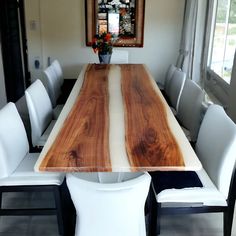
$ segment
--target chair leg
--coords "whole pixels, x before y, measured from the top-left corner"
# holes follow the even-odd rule
[[[161,212],[160,214],[161,210],[161,205],[159,202],[157,205],[157,212],[156,216],[157,220],[157,230],[156,231],[157,235],[160,235],[161,221]]]
[[[149,224],[148,231],[148,235],[151,236],[156,236],[158,232],[157,231],[157,204],[155,195],[152,189],[152,186],[150,189],[150,196],[149,203],[150,201],[149,206],[150,206],[149,211],[149,218],[148,222]]]
[[[55,202],[57,214],[57,218],[59,234],[63,236],[64,236],[64,224],[62,211],[62,207],[61,203],[62,205],[61,197],[60,186],[55,186],[54,191]]]
[[[0,191],[0,211],[2,208],[2,196],[3,194],[1,190]]]
[[[74,236],[75,232],[76,218],[76,213],[69,191],[65,179],[58,189],[59,192],[58,193],[60,197],[60,201],[57,203],[60,204],[61,202],[61,213],[62,217],[61,218],[61,222],[63,221],[63,232],[65,236]],[[61,224],[58,220],[58,225],[60,225]]]
[[[233,200],[228,203],[228,207],[226,212],[224,212],[224,236],[231,236],[232,226],[234,213],[235,201],[236,200]]]

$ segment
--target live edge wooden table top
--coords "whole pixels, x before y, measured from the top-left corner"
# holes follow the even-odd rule
[[[166,102],[151,75],[145,65],[137,64],[107,65],[95,64],[88,64],[83,68],[65,105],[44,147],[35,166],[36,171],[84,172],[118,172],[141,171],[164,170],[197,170],[201,168],[201,164]]]

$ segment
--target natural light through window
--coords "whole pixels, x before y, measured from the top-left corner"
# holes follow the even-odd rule
[[[210,68],[228,83],[230,83],[232,69],[233,63],[234,54],[236,46],[236,0],[218,0],[217,13],[213,40],[213,44]]]

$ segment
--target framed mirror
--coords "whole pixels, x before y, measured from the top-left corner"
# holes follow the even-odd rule
[[[143,47],[144,22],[145,6],[145,0],[85,0],[86,26],[86,45],[91,47],[93,39],[96,34],[100,34],[104,32],[108,32],[114,35],[117,40],[115,40],[114,46],[127,47]]]

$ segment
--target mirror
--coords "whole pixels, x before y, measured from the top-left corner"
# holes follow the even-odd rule
[[[86,22],[86,45],[91,47],[93,39],[96,34],[100,34],[104,32],[109,32],[113,34],[117,39],[114,44],[114,46],[127,47],[143,47],[144,18],[145,6],[145,0],[85,0]]]

